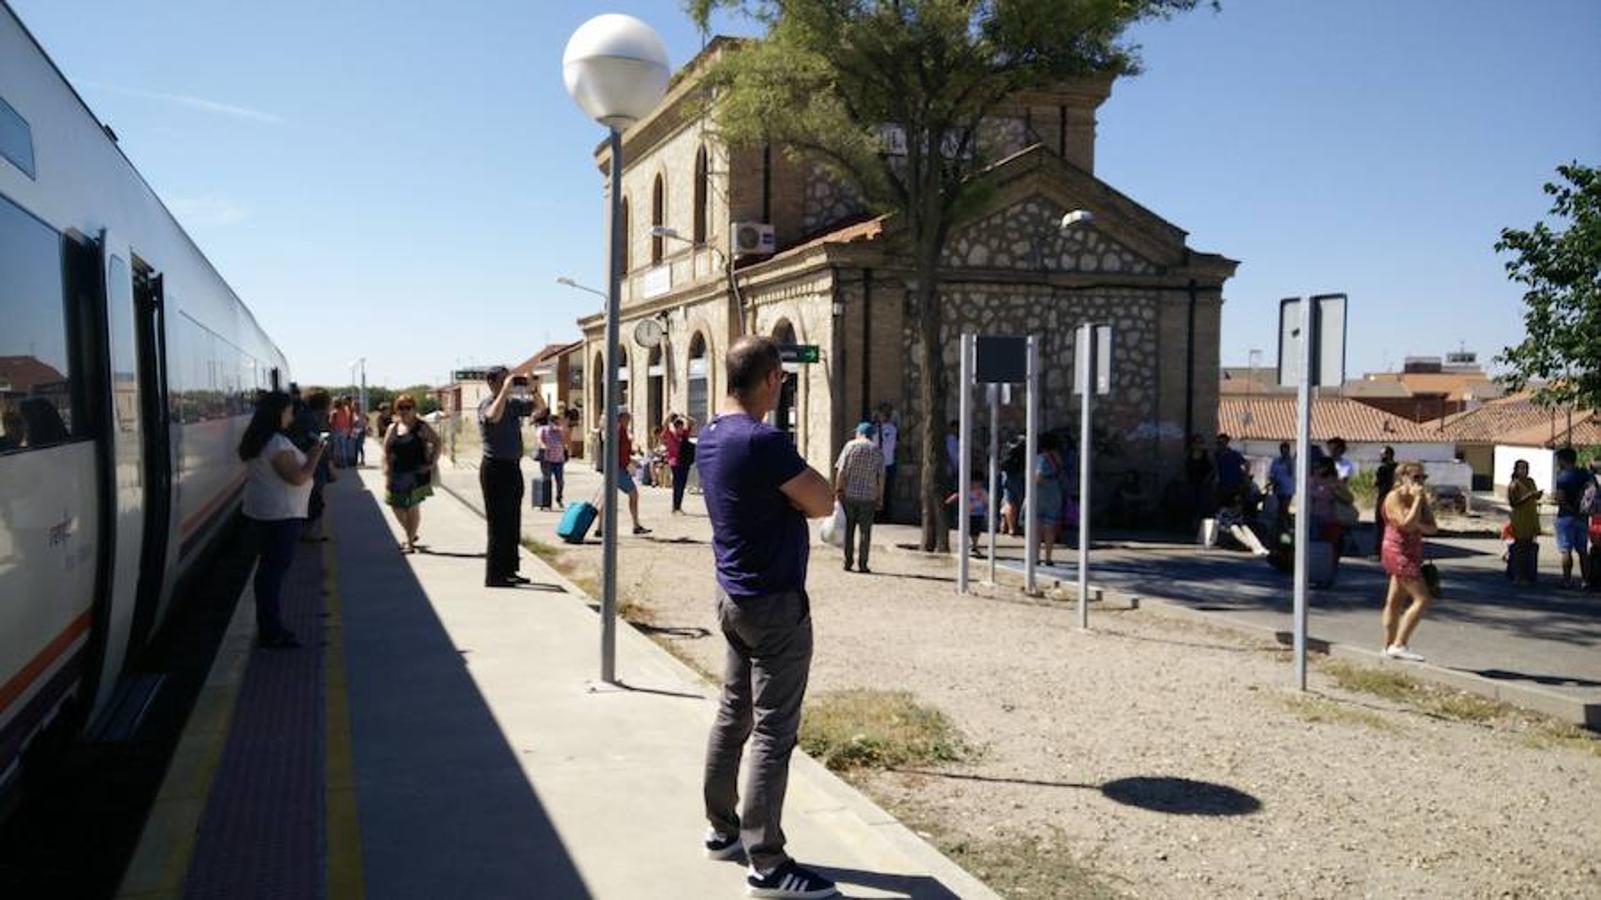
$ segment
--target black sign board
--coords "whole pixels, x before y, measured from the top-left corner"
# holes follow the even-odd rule
[[[998,383],[1020,383],[1027,380],[1027,341],[1026,337],[992,336],[976,336],[976,382],[981,384]]]
[[[779,345],[778,349],[780,354],[781,362],[788,364],[814,364],[820,362],[820,351],[818,345]]]

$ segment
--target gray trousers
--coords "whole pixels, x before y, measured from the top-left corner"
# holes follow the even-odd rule
[[[873,522],[876,511],[876,502],[872,500],[855,500],[847,498],[841,502],[845,512],[846,526],[843,548],[846,569],[852,568],[853,560],[863,568],[867,568]],[[859,532],[859,549],[855,546],[858,542],[857,537]],[[853,557],[853,548],[858,550]]]
[[[709,824],[722,836],[740,835],[751,866],[766,872],[788,860],[781,822],[791,754],[796,744],[813,645],[808,595],[802,590],[734,601],[719,588],[717,592],[718,616],[728,646],[719,709],[709,738],[704,774],[704,798]],[[736,814],[740,761],[747,738],[752,740],[742,813]]]

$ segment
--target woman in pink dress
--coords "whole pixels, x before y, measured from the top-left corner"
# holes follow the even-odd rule
[[[1409,648],[1408,643],[1432,597],[1422,573],[1423,559],[1423,535],[1436,533],[1437,528],[1426,488],[1427,476],[1419,463],[1409,462],[1399,466],[1396,472],[1397,486],[1385,497],[1383,512],[1386,524],[1381,551],[1382,566],[1390,576],[1387,596],[1381,618],[1385,633],[1385,654],[1392,658],[1421,662],[1423,657]],[[1403,609],[1403,604],[1408,597],[1412,601]]]

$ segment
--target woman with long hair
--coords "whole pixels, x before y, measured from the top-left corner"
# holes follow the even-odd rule
[[[1518,584],[1532,584],[1536,581],[1537,538],[1540,533],[1538,506],[1543,494],[1532,479],[1528,460],[1515,460],[1511,481],[1507,488],[1507,498],[1511,513],[1510,527],[1513,543],[1509,551],[1507,575]]]
[[[1382,565],[1390,577],[1387,596],[1381,618],[1385,634],[1385,654],[1392,658],[1421,662],[1425,658],[1409,649],[1409,640],[1433,597],[1423,574],[1423,535],[1436,533],[1437,528],[1426,486],[1427,476],[1421,464],[1407,461],[1396,469],[1397,485],[1386,498],[1384,511],[1387,525],[1381,555]],[[1412,601],[1403,612],[1402,605],[1408,597]]]
[[[406,553],[416,553],[421,503],[432,494],[431,473],[442,444],[436,431],[416,414],[416,402],[410,394],[403,394],[396,398],[394,408],[396,416],[383,440],[386,501],[391,507],[407,538],[400,549]]]
[[[1067,499],[1065,483],[1067,471],[1060,453],[1061,441],[1056,434],[1048,432],[1039,438],[1039,455],[1035,461],[1033,484],[1029,491],[1028,502],[1037,504],[1037,521],[1044,565],[1053,565],[1053,552],[1063,520]]]
[[[267,648],[292,648],[300,646],[294,634],[282,624],[281,601],[283,582],[290,567],[307,513],[314,476],[326,449],[326,441],[318,440],[307,453],[297,448],[286,433],[293,419],[291,396],[280,392],[267,392],[259,395],[253,417],[239,444],[238,455],[247,464],[247,478],[243,500],[243,513],[252,523],[261,552],[254,579],[258,645]]]

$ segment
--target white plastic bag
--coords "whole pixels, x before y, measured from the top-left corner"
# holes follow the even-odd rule
[[[846,530],[845,513],[841,503],[836,500],[833,515],[823,520],[819,527],[819,537],[822,542],[837,547],[843,547],[844,543]]]

